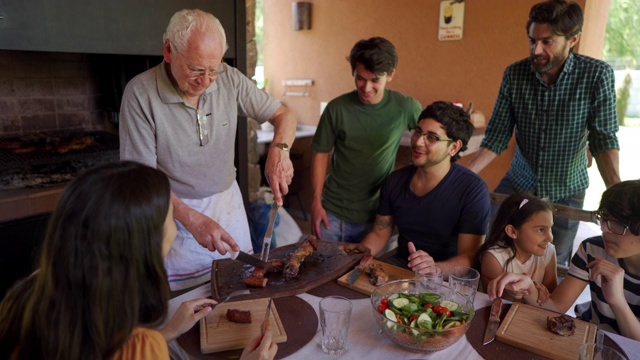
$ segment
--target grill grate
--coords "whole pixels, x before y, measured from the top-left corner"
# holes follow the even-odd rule
[[[105,132],[83,132],[79,133],[49,133],[7,138],[0,138],[0,190],[15,189],[29,187],[41,187],[63,183],[69,181],[85,170],[96,165],[119,160],[119,143],[117,135]]]
[[[0,170],[7,170],[12,167],[18,166],[22,167],[26,164],[33,165],[51,164],[63,161],[70,161],[88,159],[94,158],[97,155],[104,155],[113,152],[119,152],[119,143],[117,135],[105,132],[84,132],[80,133],[53,133],[30,135],[19,137],[0,138]],[[86,146],[80,149],[73,149],[61,154],[61,147],[69,144],[76,140],[87,137],[92,137],[92,144]]]

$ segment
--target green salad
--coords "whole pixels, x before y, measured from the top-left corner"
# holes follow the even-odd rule
[[[416,337],[420,333],[412,329],[433,329],[438,330],[455,328],[467,322],[472,318],[474,310],[473,307],[466,309],[460,304],[456,302],[446,300],[442,300],[440,295],[435,293],[420,293],[416,294],[396,293],[382,299],[377,309],[388,321],[386,323],[389,328],[394,331],[405,330]],[[409,327],[408,329],[396,326],[398,323]]]

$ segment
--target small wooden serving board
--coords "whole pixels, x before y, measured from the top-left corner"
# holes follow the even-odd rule
[[[366,247],[359,244],[348,244],[335,242],[317,241],[317,250],[306,257],[301,266],[297,278],[286,280],[282,272],[276,273],[267,273],[266,276],[269,280],[265,288],[247,286],[244,282],[244,277],[251,275],[254,268],[237,260],[226,259],[214,260],[212,264],[211,282],[212,290],[212,297],[217,300],[223,299],[233,291],[249,289],[251,294],[239,296],[235,299],[242,300],[269,297],[276,298],[300,294],[339,277],[357,265],[362,257],[371,251]],[[292,244],[286,246],[272,249],[269,258],[285,260],[288,254],[298,248],[301,244]]]
[[[250,342],[254,338],[260,333],[262,324],[266,315],[266,310],[269,300],[268,298],[263,298],[233,302],[228,302],[215,307],[207,316],[200,321],[200,347],[203,354],[222,351],[245,348]],[[287,335],[275,305],[276,304],[272,304],[270,316],[270,327],[273,340],[276,343],[287,342]],[[247,324],[243,323],[235,323],[228,320],[226,316],[227,309],[236,309],[246,311],[251,311],[252,322]]]
[[[578,359],[579,346],[584,343],[595,342],[597,329],[596,325],[580,320],[575,319],[576,327],[575,334],[571,336],[562,336],[547,330],[547,316],[560,316],[559,313],[520,303],[513,303],[501,324],[496,334],[496,340],[552,359],[573,360]]]
[[[352,287],[349,284],[349,278],[353,271],[353,270],[338,279],[338,284],[352,289],[370,296],[377,286],[371,284],[365,271],[360,275]],[[404,279],[412,279],[415,277],[415,273],[407,269],[402,268],[374,259],[369,262],[369,264],[374,264],[374,263],[382,265],[384,271],[389,277],[389,281]]]

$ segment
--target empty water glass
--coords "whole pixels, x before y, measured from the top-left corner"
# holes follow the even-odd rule
[[[442,284],[444,279],[444,274],[443,269],[437,266],[434,266],[428,269],[429,273],[421,274],[416,273],[416,279],[420,285],[423,290],[428,291],[432,291],[436,290],[437,286]]]
[[[351,300],[340,296],[329,296],[322,299],[319,304],[320,320],[322,331],[322,336],[321,345],[323,351],[331,355],[340,355],[347,351],[348,345],[348,332],[352,308]]]
[[[449,278],[449,286],[460,293],[468,297],[473,302],[479,285],[480,277],[480,273],[473,268],[462,266],[451,267]]]

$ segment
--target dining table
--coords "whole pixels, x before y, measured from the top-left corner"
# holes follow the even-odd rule
[[[350,298],[353,306],[348,338],[348,350],[339,357],[343,359],[365,359],[369,360],[382,359],[463,359],[467,360],[480,359],[509,358],[544,359],[544,357],[494,341],[492,347],[483,347],[481,340],[486,324],[487,315],[492,301],[486,293],[477,292],[474,301],[477,319],[484,312],[486,317],[478,319],[471,324],[474,330],[470,330],[454,344],[446,349],[435,352],[412,352],[399,347],[382,333],[374,318],[370,297],[338,284],[336,280],[332,280],[314,289],[294,296],[311,306],[315,319],[309,319],[317,322],[319,301],[325,296],[338,295]],[[336,357],[325,354],[321,348],[320,343],[322,332],[318,321],[314,334],[311,334],[311,340],[303,344],[296,344],[295,352],[282,356],[275,355],[277,359],[315,359],[327,357]],[[629,359],[640,353],[640,343],[618,335],[598,330],[598,338],[603,339],[602,335],[625,353]],[[172,316],[182,302],[201,297],[212,297],[211,285],[207,283],[170,300],[169,304],[168,319]],[[207,358],[206,355],[195,356],[193,349],[186,350],[180,341],[174,340],[168,343],[172,359],[181,359],[190,360]],[[278,312],[287,312],[285,307]],[[191,329],[194,334],[198,329]],[[199,328],[197,323],[194,328]]]

